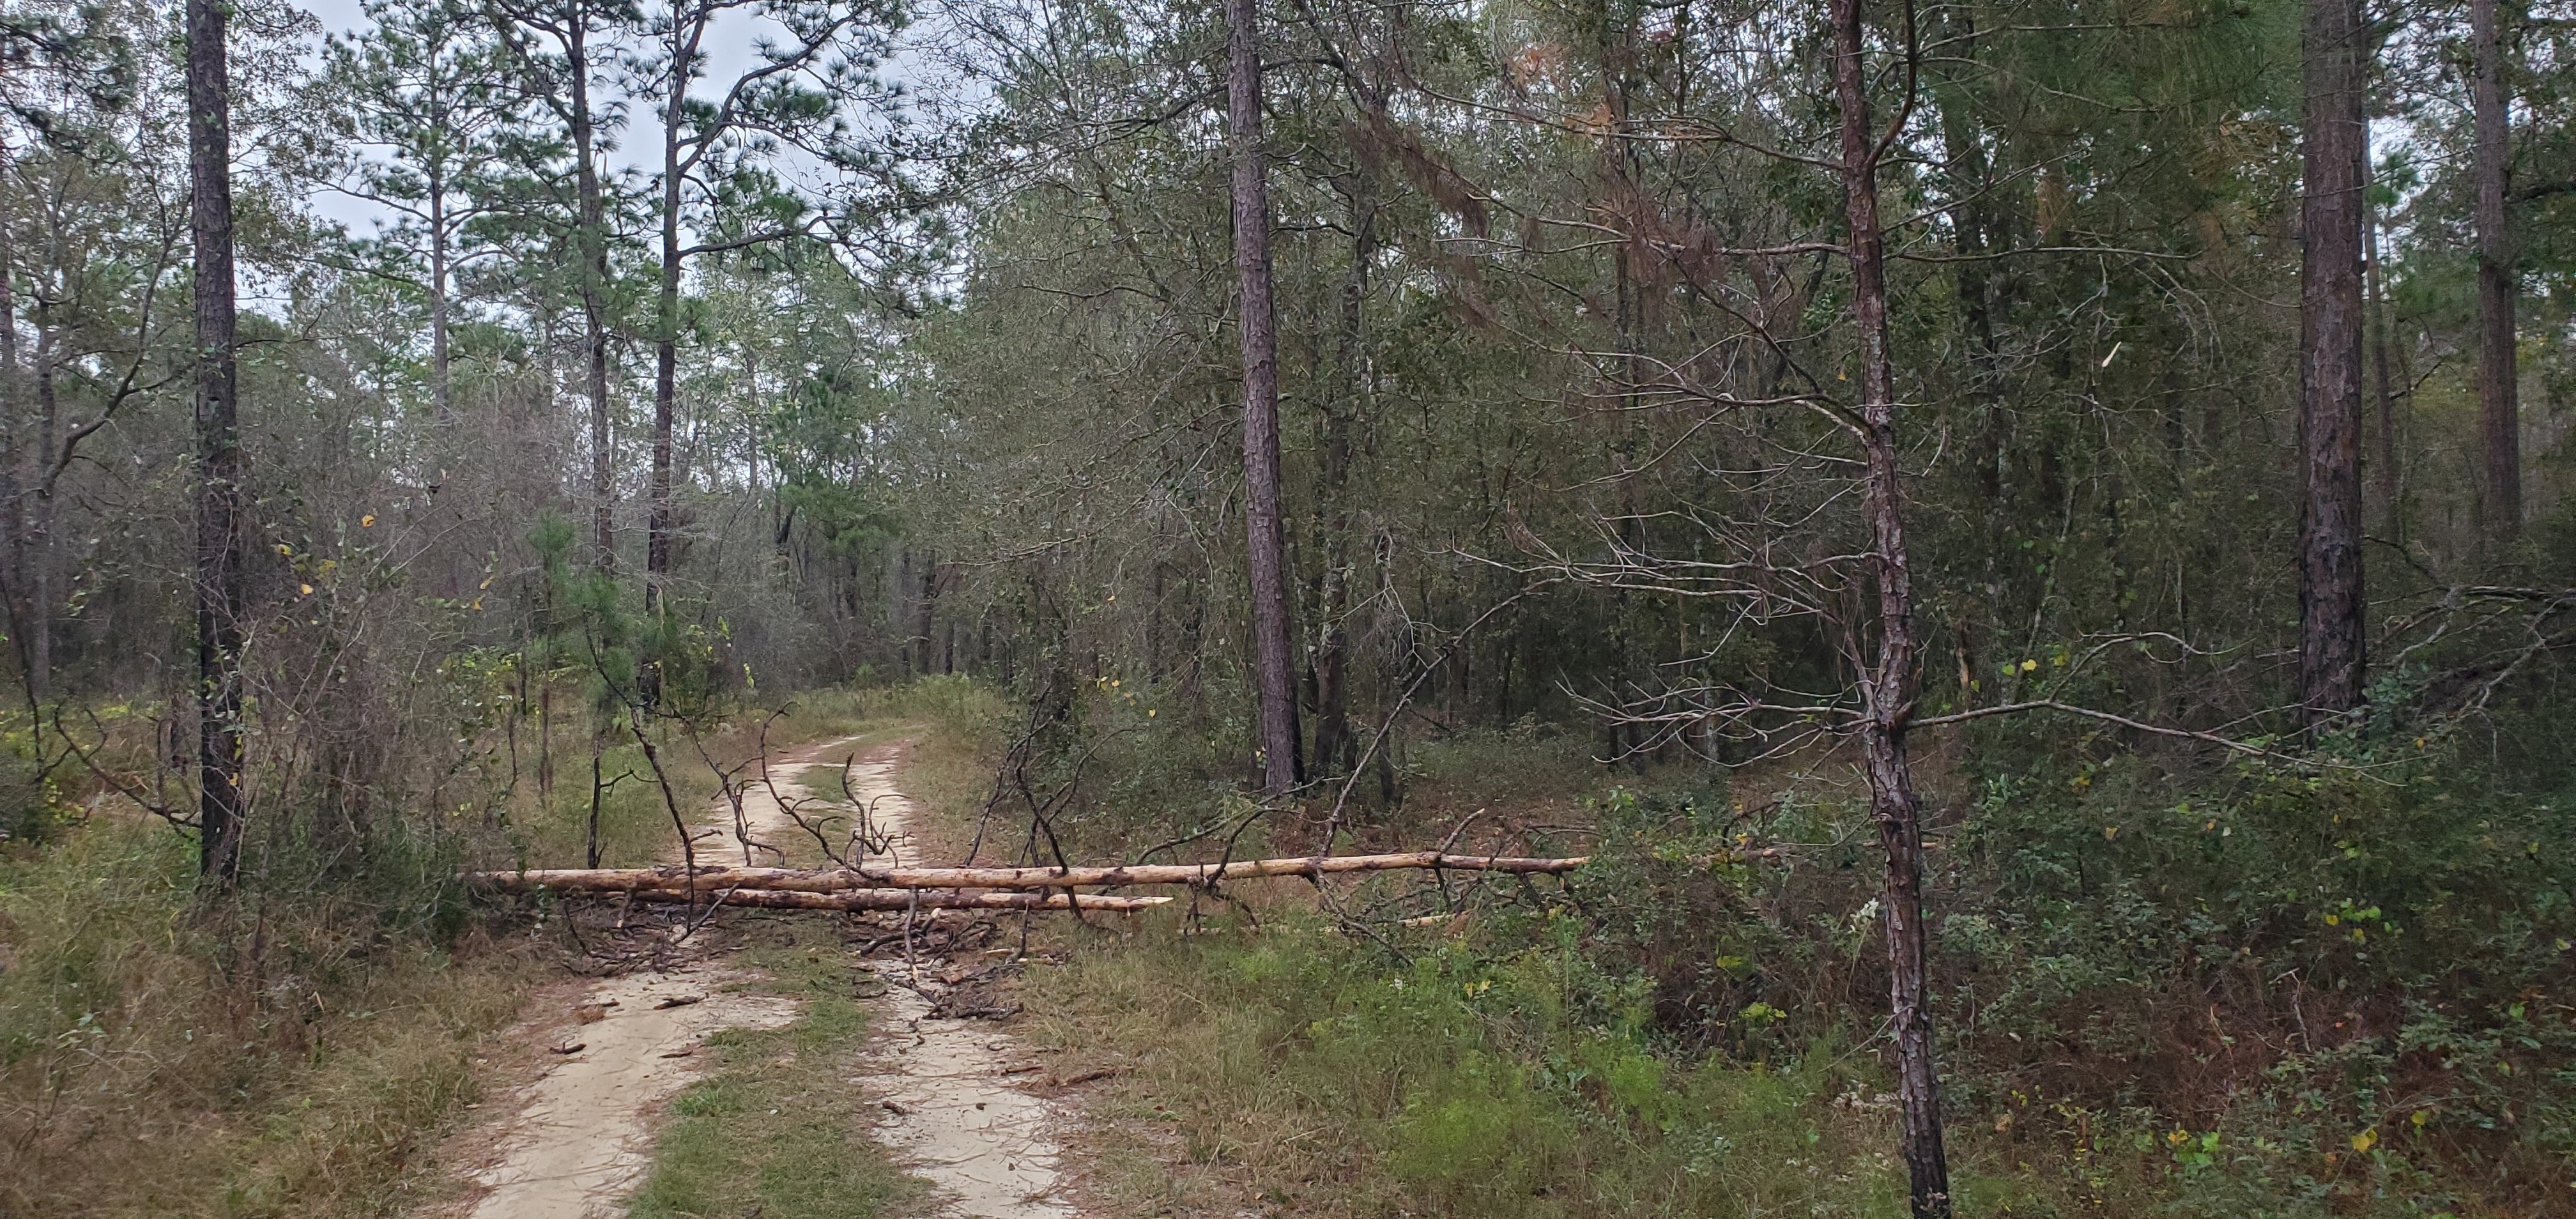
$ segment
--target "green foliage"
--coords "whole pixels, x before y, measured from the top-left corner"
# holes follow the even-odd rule
[[[36,734],[25,717],[12,716],[0,721],[0,856],[43,842],[59,829],[65,814],[56,785],[42,776],[36,755]]]
[[[2160,778],[2139,757],[2054,749],[2015,769],[1993,749],[1981,799],[1959,835],[1962,891],[1951,920],[1978,919],[1974,947],[1952,944],[1953,978],[1977,1016],[1959,1035],[1972,1096],[2042,1094],[2097,1110],[2224,1132],[2234,1154],[2182,1168],[2276,1188],[2307,1178],[2324,1198],[2373,1197],[2434,1210],[2477,1196],[2496,1206],[2513,1196],[2466,1185],[2481,1164],[2530,1169],[2568,1154],[2537,1114],[2563,1112],[2576,1096],[2552,1066],[2576,1050],[2566,999],[2576,926],[2576,869],[2549,845],[2576,831],[2571,792],[2519,790],[2443,741],[2415,739],[2361,770],[2308,771],[2248,763],[2182,786]]]

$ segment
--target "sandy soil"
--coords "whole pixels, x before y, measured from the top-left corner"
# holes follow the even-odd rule
[[[1063,1149],[1050,1132],[1061,1116],[1054,1104],[1012,1086],[1029,1075],[1025,1046],[986,1020],[934,1017],[934,1001],[944,989],[929,967],[911,968],[899,959],[879,964],[887,981],[916,983],[889,987],[872,1077],[856,1081],[872,1085],[887,1116],[879,1134],[950,1200],[943,1214],[974,1219],[1072,1219],[1078,1211],[1058,1197]],[[880,856],[899,866],[926,862],[915,858],[908,827],[917,810],[896,785],[896,755],[889,751],[851,768],[851,792],[870,809],[874,825],[886,836]]]
[[[649,1163],[648,1113],[699,1073],[698,1046],[709,1033],[726,1028],[779,1028],[796,1020],[799,1005],[779,998],[724,993],[721,988],[746,979],[703,960],[665,973],[640,973],[602,981],[583,995],[583,1006],[602,1015],[589,1023],[568,1022],[550,1032],[556,1048],[580,1047],[522,1093],[501,1137],[500,1159],[474,1176],[484,1192],[469,1214],[476,1219],[578,1219],[617,1214]]]
[[[522,1027],[522,1036],[550,1059],[544,1073],[496,1108],[512,1115],[476,1137],[492,1145],[489,1161],[471,1177],[477,1191],[467,1219],[586,1219],[619,1215],[650,1162],[653,1119],[665,1102],[703,1070],[702,1041],[723,1028],[778,1028],[797,1020],[801,1007],[791,1000],[739,993],[750,977],[713,958],[674,951],[669,968],[596,981],[572,1003]],[[884,1119],[877,1133],[944,1199],[938,1213],[956,1219],[1076,1219],[1077,1209],[1058,1198],[1063,1149],[1049,1133],[1061,1116],[1054,1104],[1011,1085],[1032,1077],[1025,1048],[989,1021],[935,1016],[936,1001],[946,990],[931,959],[909,965],[899,956],[876,965],[888,986],[867,1074],[852,1080],[878,1099]],[[743,794],[740,808],[720,797],[710,808],[694,848],[700,862],[782,863],[782,848],[812,845],[812,837],[781,809],[832,802],[799,782],[809,767],[848,755],[853,739],[783,751]],[[908,826],[916,811],[895,783],[901,744],[872,748],[849,770],[850,789],[865,810],[865,841],[848,844],[872,860],[916,863]]]
[[[650,1161],[652,1114],[703,1070],[698,1045],[722,1028],[781,1028],[797,1019],[801,1006],[789,1000],[730,992],[749,978],[714,959],[680,952],[670,968],[599,980],[571,1004],[523,1027],[523,1036],[546,1049],[557,1061],[503,1106],[513,1114],[489,1132],[493,1156],[470,1180],[479,1191],[468,1219],[583,1219],[620,1214]],[[852,742],[844,740],[799,749],[773,762],[770,781],[745,790],[738,824],[732,802],[720,798],[711,806],[696,849],[703,861],[740,851],[745,857],[764,853],[754,844],[783,842],[800,832],[779,805],[812,797],[793,780],[804,765]]]

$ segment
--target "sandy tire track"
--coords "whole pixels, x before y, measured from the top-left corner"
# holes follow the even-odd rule
[[[1029,1078],[1026,1046],[990,1021],[935,1016],[933,999],[946,991],[931,960],[906,963],[900,956],[878,964],[880,976],[889,981],[869,1075],[853,1081],[871,1086],[881,1103],[880,1138],[903,1154],[913,1172],[934,1184],[947,1200],[940,1213],[958,1219],[1074,1219],[1080,1212],[1059,1196],[1069,1183],[1063,1176],[1064,1149],[1053,1133],[1066,1116],[1059,1105],[1014,1086],[1014,1080]],[[919,863],[909,829],[919,812],[895,781],[901,753],[892,749],[875,752],[849,769],[850,792],[868,809],[876,826],[891,840],[891,850],[876,857],[902,867]]]
[[[586,1219],[619,1215],[650,1164],[654,1118],[668,1099],[701,1074],[706,1057],[697,1051],[708,1035],[727,1029],[773,1029],[795,1022],[803,1005],[787,999],[727,991],[755,979],[704,955],[679,957],[668,967],[598,980],[574,1004],[523,1024],[519,1036],[548,1050],[548,1068],[502,1105],[512,1115],[476,1136],[491,1147],[490,1158],[467,1178],[474,1194],[466,1219]],[[786,751],[771,761],[767,784],[754,772],[742,794],[740,831],[753,842],[777,843],[802,834],[778,803],[813,798],[795,779],[801,768],[856,743],[856,737]],[[739,849],[734,804],[720,795],[707,811],[697,849],[702,861]]]
[[[468,1177],[475,1192],[465,1219],[601,1219],[622,1214],[651,1161],[654,1120],[664,1103],[703,1072],[702,1042],[718,1030],[784,1028],[802,1014],[799,1002],[726,990],[757,979],[707,955],[676,960],[669,968],[598,980],[575,1003],[522,1025],[520,1038],[551,1051],[546,1071],[499,1106],[511,1115],[473,1137],[491,1147],[490,1159]],[[899,956],[875,963],[885,988],[865,1073],[850,1080],[880,1102],[877,1135],[937,1191],[945,1219],[1078,1219],[1079,1210],[1065,1201],[1064,1150],[1052,1133],[1066,1117],[1060,1105],[1012,1085],[1032,1076],[1025,1045],[989,1021],[935,1015],[941,961],[923,957],[912,971]],[[811,816],[824,804],[846,814],[850,807],[801,783],[806,768],[846,758],[858,737],[785,750],[747,776],[737,827],[734,804],[720,795],[706,811],[695,849],[701,863],[740,854],[745,863],[780,863],[763,849],[811,839],[780,806],[783,799]],[[869,861],[918,862],[909,829],[918,811],[896,783],[906,741],[868,748],[845,773],[881,847]]]

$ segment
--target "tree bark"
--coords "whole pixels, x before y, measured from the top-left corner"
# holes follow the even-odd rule
[[[2502,79],[2504,50],[2497,0],[2469,0],[2474,50],[2472,85],[2479,343],[2476,375],[2484,475],[2480,499],[2482,523],[2491,540],[2508,541],[2519,534],[2523,523],[2519,447],[2514,257],[2506,205],[2511,158],[2509,120]]]
[[[40,302],[37,311],[37,338],[33,362],[36,429],[33,450],[36,473],[26,520],[25,576],[28,613],[21,629],[26,633],[26,675],[30,700],[40,705],[50,697],[53,642],[51,608],[55,596],[52,540],[58,505],[54,496],[60,428],[60,405],[56,375],[60,360],[61,335],[51,323],[51,309]]]
[[[1243,371],[1243,431],[1248,553],[1258,726],[1265,790],[1274,795],[1292,790],[1300,780],[1299,738],[1283,525],[1276,341],[1263,134],[1257,0],[1226,0],[1229,29],[1229,135],[1234,148],[1231,197],[1234,251],[1239,281],[1239,324]]]
[[[578,2],[567,10],[562,37],[566,52],[571,100],[568,118],[574,149],[578,214],[576,244],[581,266],[579,281],[584,318],[585,388],[590,407],[591,483],[594,532],[594,566],[602,573],[615,569],[614,486],[607,322],[608,255],[603,194],[598,171],[594,113],[590,101],[587,38],[590,10]]]
[[[1324,566],[1317,591],[1316,655],[1314,661],[1316,722],[1311,770],[1319,776],[1341,773],[1352,741],[1349,725],[1349,651],[1346,621],[1350,606],[1352,519],[1347,497],[1356,429],[1369,404],[1372,377],[1367,347],[1365,306],[1376,243],[1376,188],[1373,176],[1364,168],[1355,177],[1351,196],[1352,234],[1351,264],[1341,287],[1336,359],[1344,379],[1339,401],[1326,406],[1318,465],[1319,552]]]
[[[227,0],[186,0],[186,75],[189,115],[196,363],[195,429],[199,447],[195,559],[198,680],[201,874],[225,886],[238,874],[244,748],[240,662],[243,597],[239,537],[242,500],[237,398],[235,274],[229,160]]]
[[[2366,198],[2365,286],[2368,296],[2367,330],[2377,391],[2375,399],[2380,458],[2374,476],[2390,538],[2403,543],[2405,526],[2402,498],[2402,461],[2398,445],[2395,417],[2396,382],[2391,357],[2394,324],[2386,297],[2380,250],[2381,217],[2377,206]]]
[[[444,169],[433,164],[426,176],[430,237],[430,309],[432,361],[431,391],[434,420],[440,433],[437,451],[443,455],[447,445],[455,443],[451,387],[449,272],[449,219],[445,205],[446,178]]]
[[[1904,527],[1884,254],[1875,171],[1880,153],[1870,115],[1862,0],[1831,0],[1836,45],[1833,74],[1840,116],[1840,166],[1845,192],[1862,392],[1858,415],[1865,468],[1863,510],[1870,533],[1876,589],[1875,643],[1866,622],[1852,628],[1866,712],[1861,749],[1885,861],[1883,907],[1890,972],[1892,1033],[1896,1046],[1902,1153],[1909,1170],[1911,1211],[1917,1219],[1946,1219],[1952,1212],[1928,983],[1929,930],[1925,922],[1920,807],[1907,753],[1907,729],[1919,680],[1908,543]]]
[[[682,270],[679,240],[679,214],[682,200],[681,157],[681,120],[691,58],[697,39],[686,31],[699,29],[674,10],[663,124],[663,163],[660,226],[660,278],[655,320],[655,392],[647,530],[647,547],[644,601],[648,618],[660,610],[671,557],[673,437],[676,413],[676,350]]]
[[[2303,143],[2301,404],[2298,429],[2303,479],[2300,555],[2300,692],[2303,716],[2311,726],[2330,722],[2362,702],[2365,653],[2359,436],[2361,429],[2363,312],[2361,252],[2367,131],[2364,109],[2364,25],[2358,0],[2308,0],[2304,35],[2306,131]]]
[[[851,911],[895,911],[917,909],[972,909],[1067,910],[1133,913],[1171,902],[1168,896],[1112,896],[1027,892],[968,892],[934,889],[865,889],[822,893],[766,890],[652,889],[633,891],[637,899],[650,902],[723,905],[757,908]]]
[[[5,206],[0,206],[0,512],[4,512],[9,561],[4,588],[0,586],[0,604],[5,604],[13,639],[17,642],[23,677],[33,672],[25,643],[31,608],[26,590],[27,552],[25,493],[41,476],[33,454],[25,445],[17,398],[20,363],[14,283],[16,256],[13,225]],[[0,149],[0,184],[6,184],[11,175],[12,161]],[[31,703],[39,701],[31,677],[26,688]]]
[[[1182,884],[1201,885],[1236,879],[1291,877],[1307,878],[1350,873],[1409,870],[1467,871],[1522,875],[1564,875],[1585,866],[1590,857],[1537,858],[1465,855],[1426,852],[1239,860],[1230,863],[1053,867],[887,867],[808,869],[708,866],[696,870],[694,884],[700,891],[731,887],[783,891],[824,892],[872,888],[981,888],[1030,889]],[[692,887],[690,870],[674,865],[623,869],[562,869],[463,873],[459,879],[468,885],[505,891],[611,892]],[[1759,856],[1770,848],[1740,853]]]
[[[935,647],[935,626],[939,588],[939,561],[935,550],[923,554],[919,572],[919,594],[914,625],[911,631],[914,671],[922,676],[932,673]]]

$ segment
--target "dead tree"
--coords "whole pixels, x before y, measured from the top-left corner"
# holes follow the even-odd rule
[[[1871,120],[1862,0],[1834,0],[1835,54],[1832,72],[1839,112],[1840,173],[1845,193],[1861,394],[1853,427],[1863,456],[1863,512],[1869,537],[1868,566],[1875,593],[1876,622],[1856,624],[1846,633],[1858,670],[1863,715],[1858,734],[1885,861],[1884,908],[1904,1158],[1909,1168],[1911,1208],[1917,1219],[1945,1219],[1952,1211],[1941,1116],[1928,978],[1929,935],[1924,922],[1922,813],[1907,751],[1907,733],[1920,683],[1910,555],[1904,526],[1884,247],[1878,213],[1877,162],[1903,122],[1901,113],[1883,139]]]

